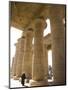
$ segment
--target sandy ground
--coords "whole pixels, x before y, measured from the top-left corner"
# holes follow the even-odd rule
[[[10,82],[10,87],[13,88],[22,87],[30,87],[29,83],[25,83],[24,86],[22,86],[21,82],[18,80],[11,79]]]

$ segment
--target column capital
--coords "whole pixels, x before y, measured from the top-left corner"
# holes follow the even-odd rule
[[[28,27],[25,29],[25,33],[27,32],[33,32],[33,28],[32,27]],[[25,34],[26,35],[26,34]]]
[[[33,32],[34,28],[31,26],[29,26],[25,28],[25,34],[26,36],[26,32]]]
[[[18,38],[17,42],[18,40],[18,42],[22,40],[23,39],[25,39],[25,36],[20,36],[22,37]]]
[[[34,20],[34,22],[35,26],[39,25],[38,24],[44,28],[44,30],[47,26],[47,24],[44,17],[42,16],[38,16],[40,17],[36,17]],[[36,27],[36,28],[37,28],[38,27]]]
[[[25,39],[25,36],[20,37],[24,39]]]
[[[35,17],[35,19],[40,19],[44,20],[46,19],[42,16],[37,16],[39,17]]]
[[[45,21],[45,18],[42,16],[37,16],[39,17],[35,17],[34,20],[35,21],[39,20],[44,21]]]
[[[33,31],[33,29],[32,28],[28,28],[27,32],[28,31]]]

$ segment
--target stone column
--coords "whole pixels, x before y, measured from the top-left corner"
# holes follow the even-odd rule
[[[24,67],[24,57],[25,45],[25,39],[26,41],[25,35],[21,37],[23,38],[22,42],[22,69],[21,74],[23,74],[24,70],[23,71]]]
[[[45,79],[48,79],[48,55],[47,46],[48,45],[44,44],[44,49],[43,47],[44,53],[44,63],[43,61],[44,65],[45,77]]]
[[[24,52],[24,59],[23,66],[23,70],[25,73],[27,78],[31,78],[32,74],[32,44],[33,34],[33,30],[34,29],[30,28],[26,30],[25,38],[26,38],[25,42],[25,46],[24,49],[25,47]]]
[[[10,69],[11,75],[12,78],[14,75],[13,73],[14,69],[14,56],[12,59],[12,65]]]
[[[52,36],[52,58],[53,60],[52,59],[53,63],[52,69],[53,68],[54,82],[53,84],[56,85],[60,85],[65,84],[65,32],[64,27],[66,26],[63,25],[62,18],[63,14],[60,12],[64,10],[59,8],[61,7],[56,7],[51,9],[51,14],[50,12],[51,16],[50,18],[51,22],[51,28],[52,34],[51,32]]]
[[[18,42],[14,45],[16,46],[15,57],[14,56],[13,60],[12,64],[13,62],[12,69],[12,75],[13,77],[16,76],[16,68],[18,55],[18,46],[19,48]]]
[[[19,48],[17,60],[16,71],[16,78],[19,78],[22,74],[22,65],[23,61],[24,49],[24,44],[25,36],[22,36],[22,37],[18,39],[18,43],[19,45],[18,50]]]
[[[35,24],[34,33],[34,58],[32,62],[32,66],[33,64],[32,69],[32,80],[30,82],[31,85],[34,86],[40,86],[48,84],[47,83],[45,79],[44,81],[45,76],[44,67],[43,61],[44,63],[43,57],[44,59],[43,54],[43,32],[45,25],[45,21],[43,17],[39,17],[41,18],[37,18],[35,21],[34,26]]]

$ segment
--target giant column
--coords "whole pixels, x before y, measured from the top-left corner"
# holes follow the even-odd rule
[[[51,14],[50,12],[51,16],[50,18],[51,22],[51,29],[52,33],[51,31],[52,39],[52,57],[53,61],[52,59],[53,63],[52,69],[53,68],[54,81],[53,85],[61,85],[65,84],[65,31],[64,27],[65,27],[62,21],[63,19],[63,17],[62,16],[66,14],[61,12],[65,12],[64,11],[63,7],[61,10],[59,6],[57,7],[56,5],[56,7],[51,9]]]
[[[15,64],[14,63],[15,59],[14,61],[14,56],[12,59],[12,66],[10,68],[10,74],[12,79],[14,75],[13,73]]]
[[[16,47],[15,56],[12,63],[13,63],[12,69],[12,73],[13,79],[15,75],[16,77],[16,67],[17,63],[18,53],[19,50],[18,49],[19,46],[18,41],[15,45]]]
[[[48,78],[48,53],[47,46],[48,45],[44,44],[44,50],[43,48],[44,52],[44,63],[43,61],[44,65],[45,77],[47,80]]]
[[[25,39],[26,37],[25,42],[24,52],[24,56],[23,60],[24,58],[23,65],[23,70],[26,75],[27,78],[31,78],[32,74],[32,47],[33,33],[33,29],[31,28],[29,28],[26,30]]]
[[[47,84],[47,81],[43,79],[45,78],[44,66],[44,63],[43,65],[44,60],[43,57],[44,59],[43,54],[43,31],[45,27],[45,21],[43,17],[40,17],[36,19],[34,23],[35,27],[34,25],[34,58],[32,62],[32,80],[30,80],[30,84],[33,86],[42,86]]]
[[[19,45],[18,50],[19,48],[17,61],[16,70],[16,78],[19,78],[22,74],[22,65],[23,61],[24,49],[24,44],[25,36],[22,36],[22,37],[18,39],[18,40]]]

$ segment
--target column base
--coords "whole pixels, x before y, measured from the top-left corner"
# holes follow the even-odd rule
[[[54,82],[51,84],[55,86],[60,85],[66,85],[66,83],[65,82],[61,82],[57,81],[59,82]]]
[[[10,74],[10,78],[13,78],[15,76],[11,75]]]
[[[29,84],[30,82],[30,86],[48,86],[48,82],[46,80],[40,81],[30,80]]]

